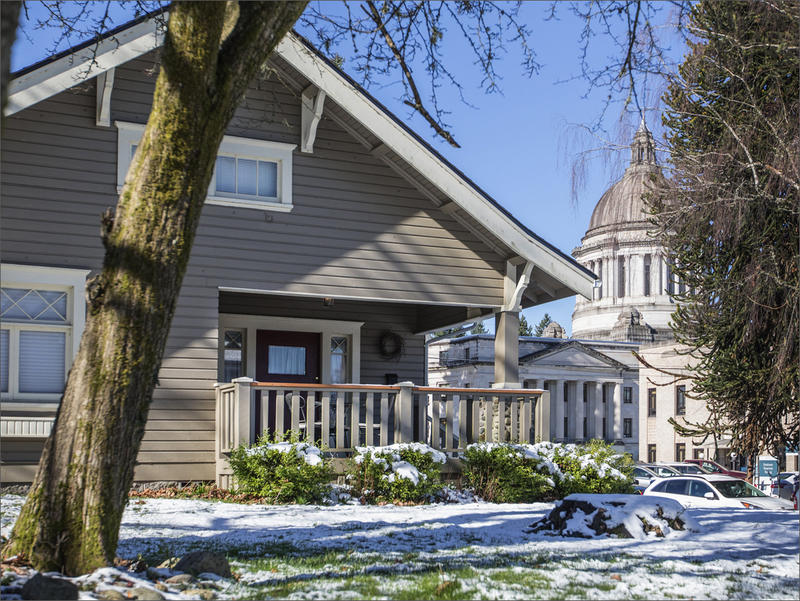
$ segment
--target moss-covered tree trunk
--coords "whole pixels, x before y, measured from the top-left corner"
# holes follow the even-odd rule
[[[306,2],[177,2],[171,9],[150,118],[120,197],[115,217],[107,215],[104,221],[105,258],[102,273],[88,287],[89,306],[86,327],[51,434],[46,443],[31,491],[18,519],[3,555],[24,554],[39,570],[60,570],[73,576],[113,562],[122,515],[133,478],[135,464],[167,336],[220,143],[226,126],[256,71],[302,13]]]

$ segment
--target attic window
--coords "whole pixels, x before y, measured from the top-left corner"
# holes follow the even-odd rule
[[[290,211],[292,207],[292,153],[297,145],[230,136],[224,136],[217,155],[214,172],[206,200],[207,204],[213,204],[265,210]],[[118,136],[118,192],[121,188],[144,130],[144,125],[116,121]]]

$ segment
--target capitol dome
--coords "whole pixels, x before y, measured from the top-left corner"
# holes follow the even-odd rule
[[[630,162],[622,178],[611,186],[597,202],[581,245],[573,251],[573,256],[583,265],[598,275],[599,281],[593,300],[577,298],[573,315],[572,338],[600,340],[622,340],[641,343],[671,341],[670,317],[675,307],[670,295],[676,285],[664,251],[651,234],[644,197],[664,177],[656,162],[653,138],[643,119],[632,140]]]
[[[642,120],[631,147],[631,161],[622,178],[611,186],[601,197],[592,214],[587,232],[587,235],[600,228],[611,226],[630,226],[638,223],[647,224],[647,214],[643,195],[652,189],[656,180],[664,178],[656,163],[652,136]]]

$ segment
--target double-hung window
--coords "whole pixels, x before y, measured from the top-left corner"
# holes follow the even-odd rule
[[[292,207],[292,153],[297,145],[233,136],[224,136],[217,154],[214,171],[206,200],[210,204],[278,211],[290,211]],[[116,121],[118,136],[118,189],[122,187],[144,130],[144,125]]]
[[[29,266],[3,265],[0,293],[0,397],[5,401],[57,402],[63,392],[68,370],[78,346],[85,319],[83,288],[88,271]]]

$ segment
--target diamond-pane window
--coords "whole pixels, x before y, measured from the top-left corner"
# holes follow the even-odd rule
[[[243,375],[243,331],[239,330],[225,330],[224,339],[224,372],[223,381],[228,382]]]
[[[12,288],[3,287],[0,291],[0,319],[15,321],[67,322],[67,292],[61,291]]]

